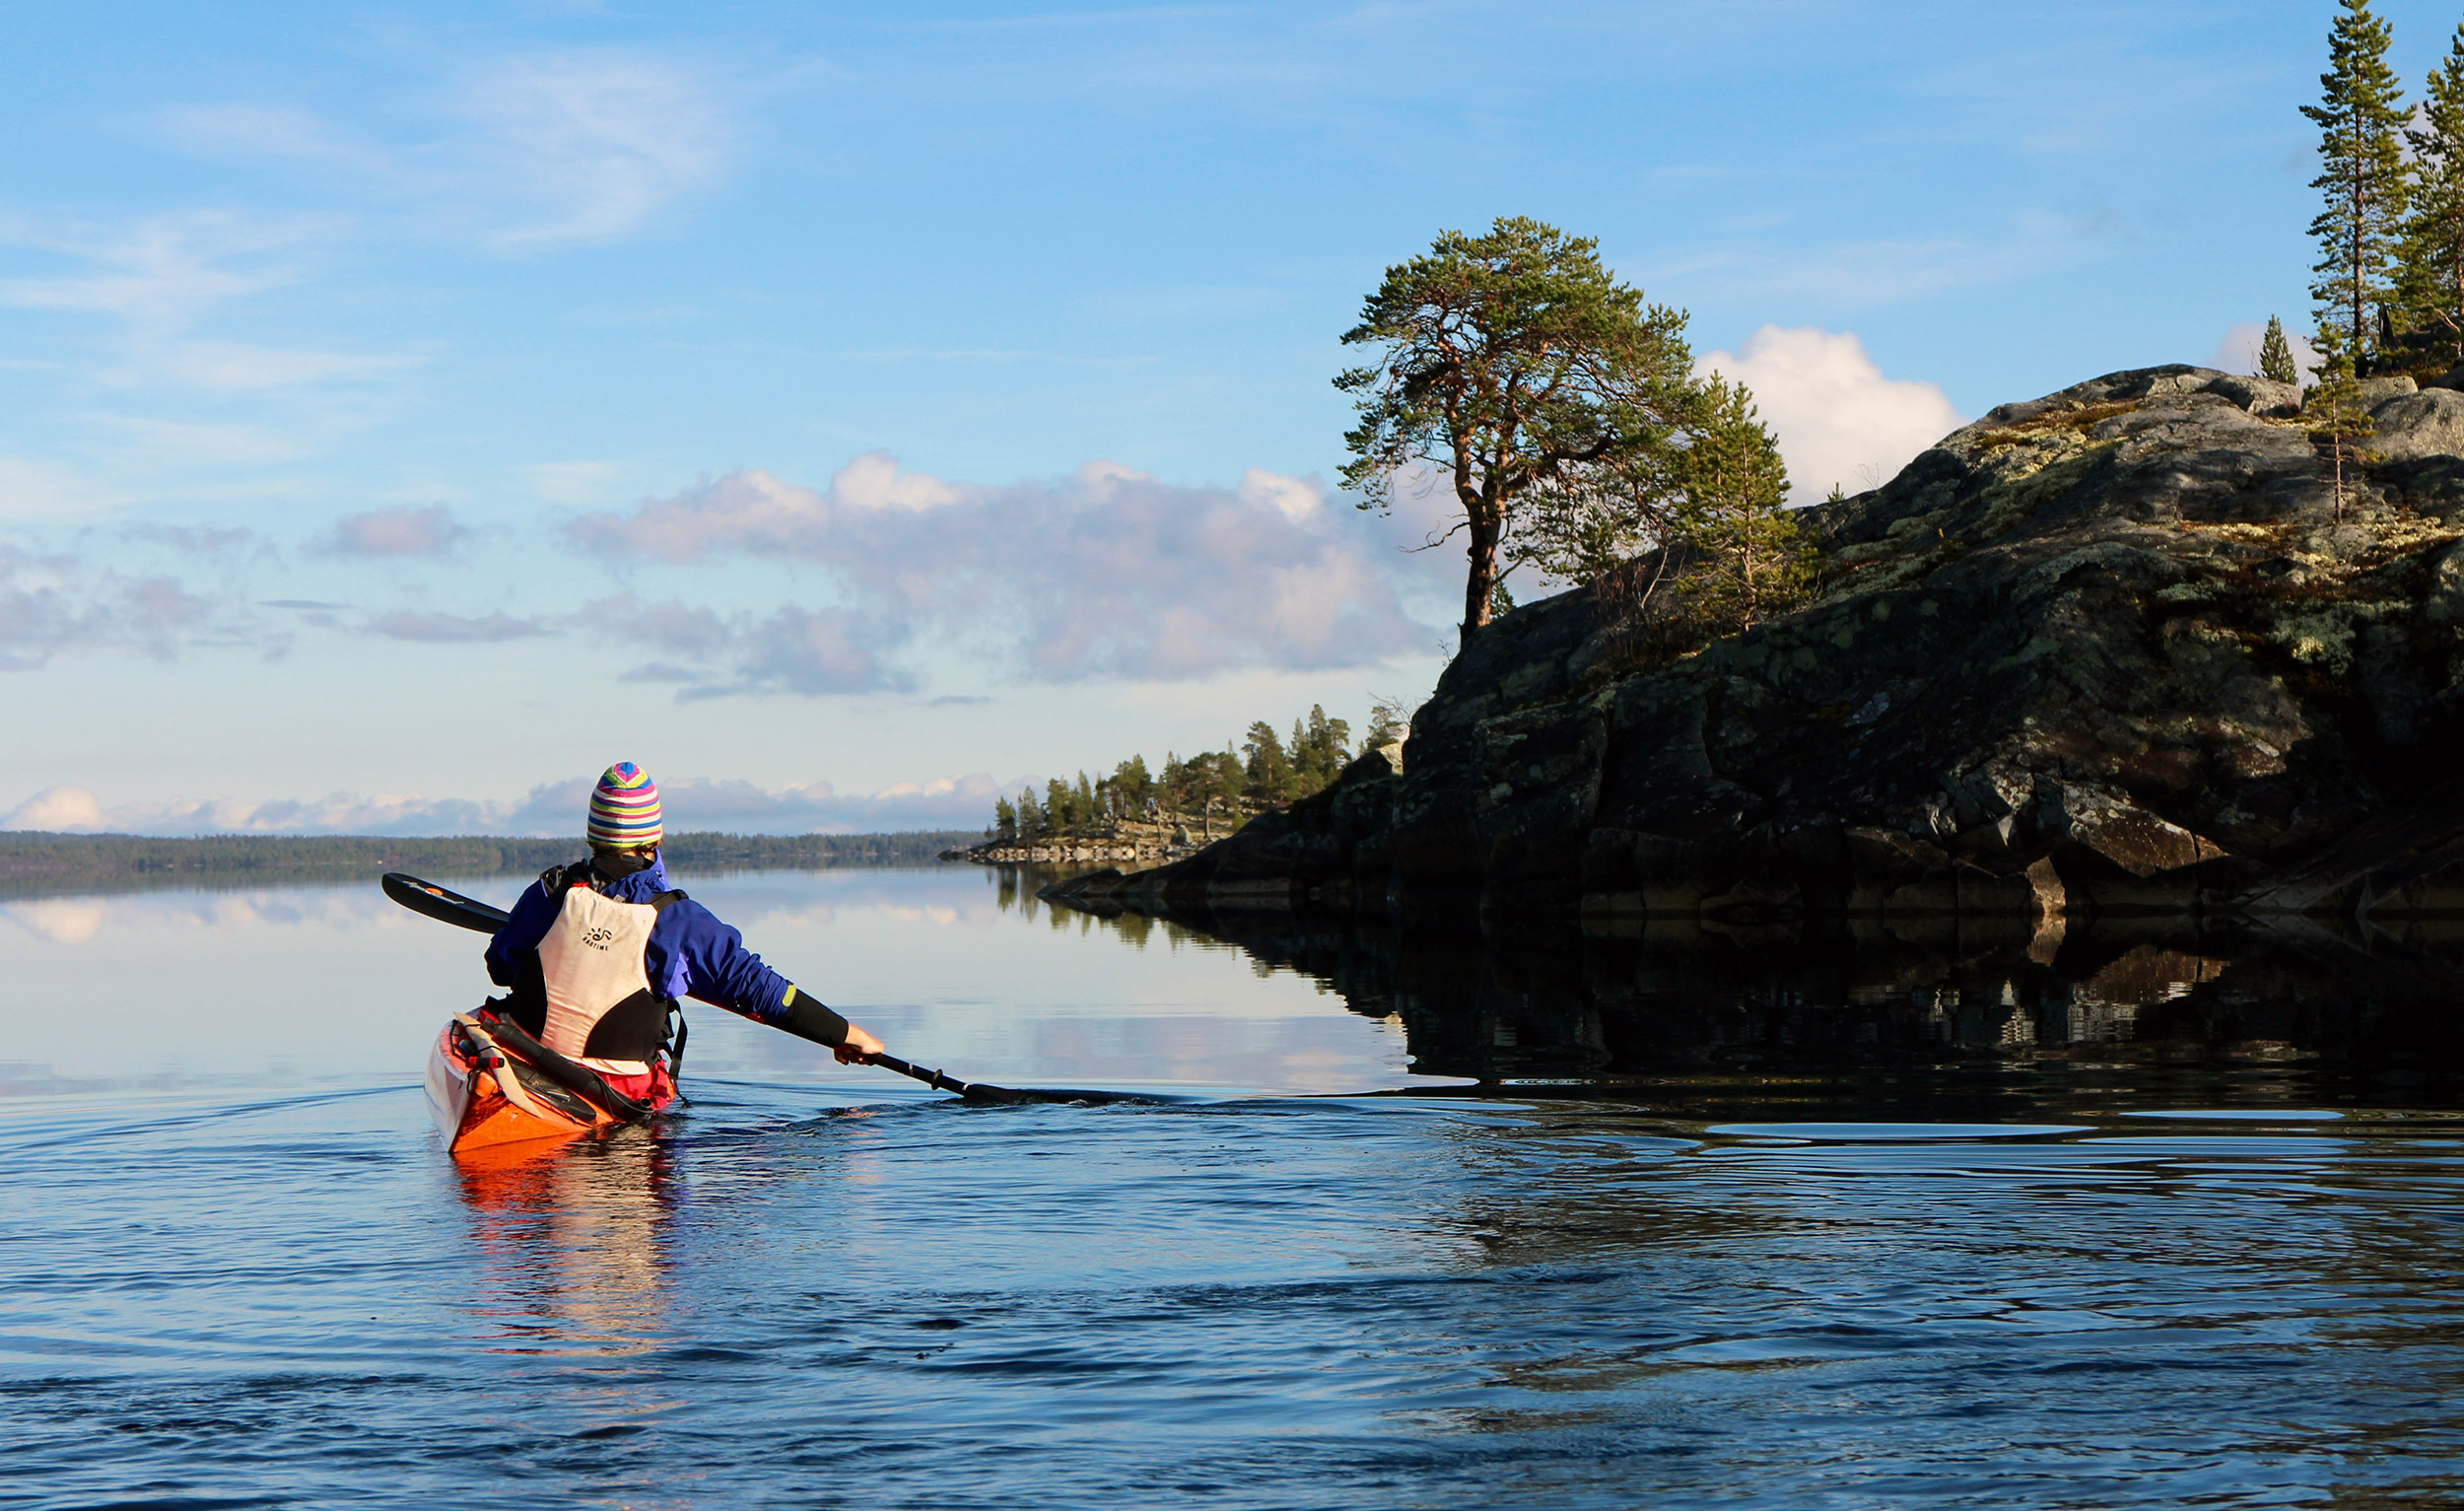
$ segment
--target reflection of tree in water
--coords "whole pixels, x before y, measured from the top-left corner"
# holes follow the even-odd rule
[[[2036,931],[1956,922],[1833,921],[1830,925],[1718,931],[1657,923],[1608,927],[1460,917],[1419,920],[1408,929],[1325,913],[1216,914],[1207,932],[1332,986],[1356,1012],[1401,1020],[1418,1072],[1495,1080],[1750,1081],[1759,1100],[1790,1096],[1772,1077],[1853,1078],[1901,1096],[1998,1098],[2058,1087],[2106,1095],[2174,1096],[2222,1074],[2242,1094],[2400,1100],[2455,1084],[2464,1045],[2464,927],[2419,927],[2401,936],[2299,920],[2264,927],[2181,919],[2096,919]],[[1112,926],[1140,932],[1156,924],[1125,913]]]
[[[634,1128],[603,1138],[509,1145],[455,1157],[454,1166],[482,1261],[476,1311],[494,1324],[508,1348],[598,1345],[590,1351],[629,1352],[653,1346],[668,1296],[659,1238],[676,1195],[670,1151],[655,1128]]]

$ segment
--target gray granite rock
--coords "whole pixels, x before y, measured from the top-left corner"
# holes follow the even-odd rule
[[[2392,399],[2374,412],[2377,434],[2368,444],[2392,461],[2437,455],[2464,456],[2464,392],[2443,388],[2432,388]]]
[[[1585,589],[1522,606],[1470,640],[1415,720],[1405,762],[1364,757],[1330,790],[1175,865],[1100,884],[1129,905],[1170,911],[1340,907],[1412,917],[1424,902],[1474,901],[1495,915],[1574,911],[1613,928],[1670,919],[1748,933],[1831,916],[2035,929],[2065,916],[2372,907],[2383,917],[2464,907],[2464,796],[2446,787],[2464,742],[2464,392],[2388,393],[2378,414],[2386,464],[2351,471],[2340,509],[2316,444],[2284,409],[2286,386],[2180,366],[2108,375],[2037,400],[2002,406],[1928,449],[1881,489],[1804,512],[1823,554],[1818,595],[1798,610],[1677,658],[1641,653],[1626,610]]]
[[[2413,378],[2399,375],[2362,379],[2358,384],[2360,402],[2363,407],[2374,411],[2394,399],[2414,394],[2419,387]]]

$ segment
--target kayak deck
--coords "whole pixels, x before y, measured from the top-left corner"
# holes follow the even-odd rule
[[[615,1125],[620,1120],[568,1091],[511,1053],[499,1053],[495,1066],[483,1065],[457,1024],[448,1023],[432,1048],[425,1078],[427,1100],[440,1133],[450,1152],[458,1153],[510,1143],[552,1138],[568,1138]],[[504,1082],[509,1076],[516,1083],[510,1096]]]

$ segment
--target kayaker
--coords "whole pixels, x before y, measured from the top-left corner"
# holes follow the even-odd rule
[[[665,1049],[670,1011],[686,996],[709,1002],[831,1048],[841,1064],[856,1064],[884,1049],[880,1041],[780,976],[744,945],[740,933],[669,884],[659,853],[664,830],[657,787],[641,767],[627,760],[607,769],[591,794],[587,818],[588,859],[548,871],[525,891],[485,951],[489,976],[511,992],[499,1009],[546,1046],[597,1071],[617,1092],[660,1106],[675,1095]]]

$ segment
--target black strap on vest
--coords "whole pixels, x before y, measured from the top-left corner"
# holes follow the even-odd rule
[[[499,1017],[487,1025],[501,1045],[558,1084],[622,1121],[633,1121],[646,1116],[652,1110],[649,1104],[634,1100],[615,1090],[598,1073],[551,1050],[511,1019]]]

